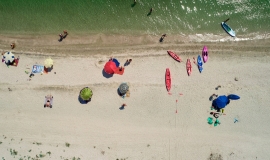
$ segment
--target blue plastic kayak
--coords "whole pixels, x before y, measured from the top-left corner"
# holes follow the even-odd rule
[[[234,29],[233,31],[231,27],[224,22],[222,22],[221,25],[222,27],[230,36],[235,37],[235,32]]]
[[[202,65],[203,67],[202,59],[200,55],[198,55],[197,59],[197,63],[200,74],[201,73],[203,69]]]

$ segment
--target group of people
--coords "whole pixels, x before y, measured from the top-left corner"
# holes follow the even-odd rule
[[[58,41],[60,42],[67,37],[68,33],[65,29],[63,32],[63,34],[60,33],[59,35],[60,39]]]

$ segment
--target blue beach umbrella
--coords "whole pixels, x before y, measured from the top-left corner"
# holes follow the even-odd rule
[[[216,99],[213,101],[212,106],[214,106],[216,108],[220,109],[225,108],[225,107],[229,102],[229,98],[228,100],[227,96],[223,95],[221,96],[220,96]]]
[[[241,98],[239,96],[234,94],[231,94],[227,96],[224,95],[220,96],[216,99],[213,101],[212,106],[213,106],[218,109],[221,109],[226,107],[226,105],[230,103],[230,100],[237,100]]]
[[[120,64],[118,60],[114,58],[112,60],[116,65],[118,68]]]

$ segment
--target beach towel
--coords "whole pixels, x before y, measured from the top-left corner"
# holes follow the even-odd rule
[[[44,71],[44,66],[40,65],[33,65],[32,72],[33,73],[40,73]]]

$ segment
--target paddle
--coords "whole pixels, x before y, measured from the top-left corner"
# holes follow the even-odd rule
[[[229,22],[229,18],[225,20],[224,22],[225,24],[228,20]]]

